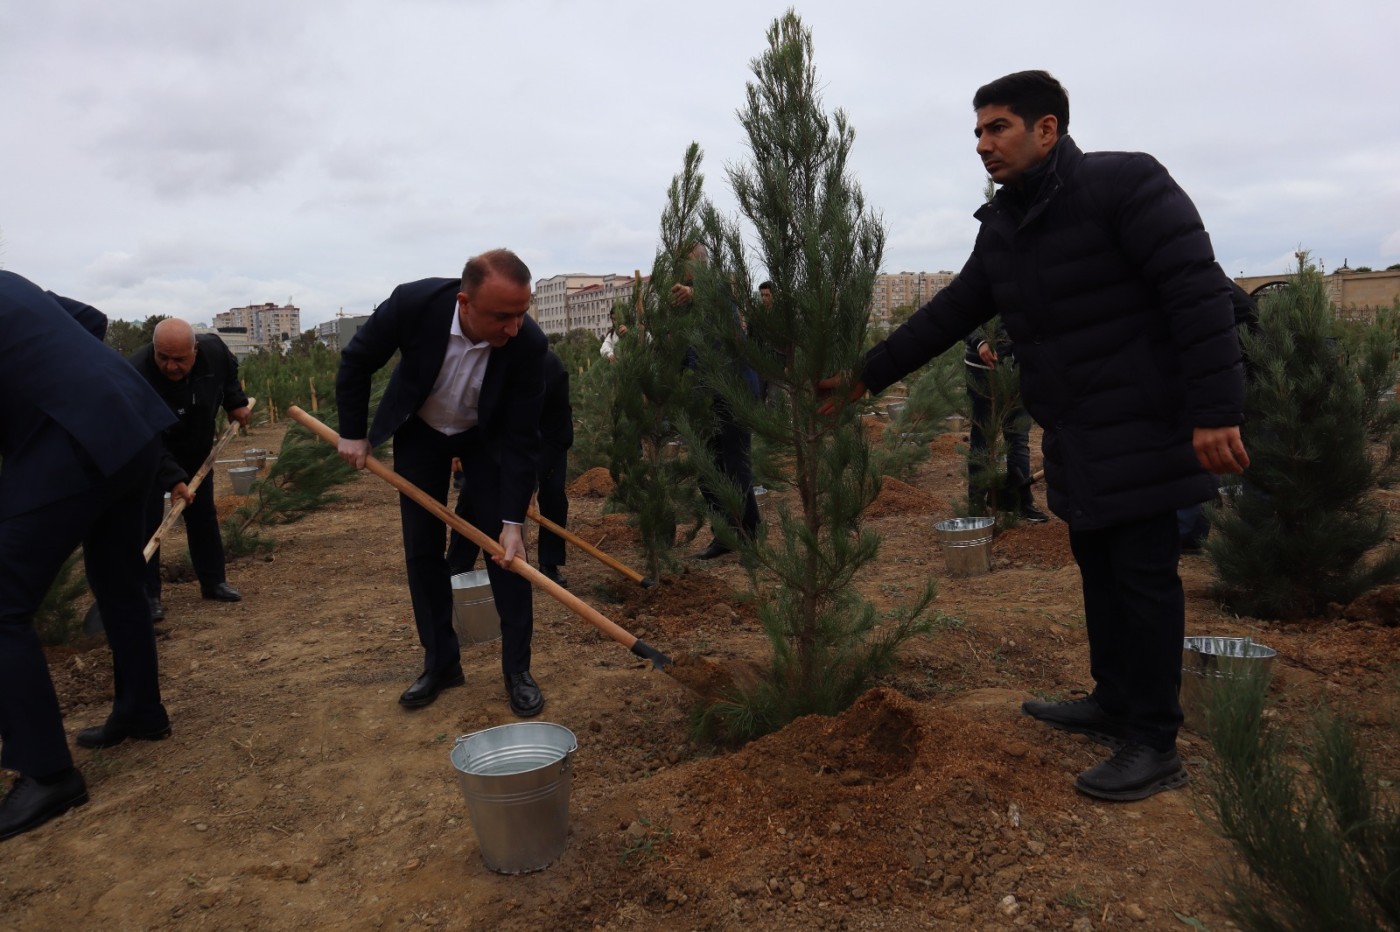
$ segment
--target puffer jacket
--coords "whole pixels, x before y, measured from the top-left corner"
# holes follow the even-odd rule
[[[1065,135],[1048,158],[1035,197],[1023,211],[1006,189],[975,213],[982,224],[971,256],[955,280],[867,355],[861,379],[876,393],[925,363],[999,312],[1012,340],[1027,410],[1044,431],[1043,447],[1049,506],[1076,531],[1103,528],[1209,499],[1215,492],[1215,480],[1198,465],[1191,443],[1192,428],[1240,425],[1243,420],[1243,375],[1228,280],[1215,265],[1209,237],[1191,200],[1156,160],[1143,153],[1104,152],[1085,154]]]

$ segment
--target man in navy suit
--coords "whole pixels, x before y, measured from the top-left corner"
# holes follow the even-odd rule
[[[498,538],[505,554],[486,563],[502,628],[502,669],[511,710],[522,718],[537,715],[545,702],[529,670],[533,614],[530,583],[506,568],[515,557],[526,558],[521,530],[535,485],[546,337],[528,316],[532,280],[528,267],[511,251],[497,248],[468,260],[461,279],[434,278],[399,285],[343,350],[336,388],[341,430],[340,456],[361,469],[372,448],[393,435],[395,469],[407,480],[445,504],[454,456],[462,460],[465,492],[480,531]],[[458,641],[452,622],[452,594],[445,548],[448,531],[440,519],[401,495],[401,518],[409,588],[419,637],[425,652],[423,673],[398,699],[407,708],[430,704],[443,689],[464,684]],[[371,378],[398,351],[401,355],[371,424],[366,424]]]
[[[0,840],[23,833],[88,800],[87,787],[68,750],[60,709],[32,618],[65,559],[82,544],[87,578],[95,594],[112,652],[115,687],[114,707],[105,724],[79,731],[76,741],[86,748],[105,748],[129,738],[157,740],[170,735],[170,724],[159,693],[156,644],[143,586],[144,506],[160,455],[160,433],[175,420],[168,408],[121,356],[101,342],[107,318],[89,306],[45,292],[19,275],[0,271],[0,454],[0,740],[0,766],[20,773],[0,807]]]

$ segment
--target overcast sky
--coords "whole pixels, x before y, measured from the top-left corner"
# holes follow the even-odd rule
[[[158,312],[204,322],[231,306],[292,300],[308,327],[337,313],[366,313],[400,281],[459,273],[466,256],[502,244],[518,251],[536,275],[650,269],[667,185],[692,139],[704,148],[707,194],[732,210],[723,167],[746,156],[736,113],[769,24],[790,3],[740,0],[685,4],[637,0],[245,0],[219,5],[181,0],[6,0],[0,8],[0,265],[127,320]],[[974,151],[970,99],[977,86],[1010,71],[1044,67],[1071,92],[1071,133],[1083,149],[1138,149],[1154,154],[1193,197],[1230,274],[1284,271],[1300,244],[1332,268],[1400,263],[1399,4],[1396,0],[1132,3],[1008,0],[999,4],[820,0],[795,5],[813,35],[828,109],[843,108],[858,133],[851,166],[888,230],[885,271],[959,269],[972,245],[985,176]]]

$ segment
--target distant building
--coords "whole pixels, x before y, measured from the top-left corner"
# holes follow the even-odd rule
[[[574,329],[586,329],[599,336],[607,332],[610,324],[609,313],[617,300],[633,301],[635,282],[631,276],[610,274],[594,275],[575,273],[558,275],[535,282],[535,320],[547,334],[562,334]]]
[[[931,299],[935,293],[950,284],[955,274],[946,270],[934,273],[920,272],[882,273],[877,275],[874,285],[869,316],[870,325],[886,330],[890,329],[893,311],[897,308],[904,307],[918,308]]]
[[[354,336],[362,325],[369,319],[369,315],[346,316],[342,310],[336,317],[317,325],[317,337],[318,341],[336,353],[342,350]]]
[[[268,303],[232,309],[214,316],[214,329],[222,331],[226,328],[243,328],[251,345],[281,352],[287,348],[301,333],[299,308],[290,304],[283,306]]]
[[[1329,299],[1343,317],[1373,319],[1377,310],[1392,307],[1400,296],[1400,269],[1364,272],[1353,270],[1345,264],[1324,277]],[[1274,275],[1239,276],[1233,280],[1250,295],[1261,295],[1292,280],[1294,272]]]
[[[193,324],[192,328],[196,334],[205,333],[216,333],[229,349],[241,363],[258,348],[251,343],[250,337],[245,328],[239,327],[212,328],[203,324]]]

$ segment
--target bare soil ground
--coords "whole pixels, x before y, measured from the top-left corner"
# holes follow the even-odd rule
[[[6,844],[0,854],[0,928],[776,929],[1228,929],[1217,899],[1233,854],[1209,829],[1203,780],[1139,803],[1107,805],[1076,794],[1072,778],[1103,755],[1087,740],[1049,730],[1019,714],[1021,700],[1089,688],[1082,607],[1065,524],[1015,527],[996,538],[990,575],[949,579],[933,523],[949,516],[964,483],[957,435],[943,435],[914,480],[887,483],[871,514],[884,545],[858,584],[882,608],[911,600],[931,575],[938,580],[939,631],[913,644],[890,679],[839,718],[809,718],[734,752],[701,746],[687,736],[691,694],[545,597],[537,595],[533,669],[548,699],[542,717],[578,735],[566,853],[546,871],[512,877],[486,870],[448,755],[456,736],[515,721],[505,702],[496,643],[464,648],[467,685],[414,712],[395,702],[422,663],[404,581],[395,492],[368,473],[344,488],[342,501],[298,523],[273,529],[275,552],[232,562],[229,580],[246,595],[238,605],[202,601],[194,582],[167,586],[168,620],[159,626],[163,684],[175,731],[171,740],[74,753],[90,783],[92,803]],[[1185,557],[1189,634],[1249,636],[1277,649],[1273,715],[1302,722],[1318,697],[1350,704],[1392,768],[1397,632],[1372,613],[1279,627],[1222,613],[1209,597],[1210,570],[1202,557]],[[576,551],[565,568],[574,592],[661,650],[723,662],[762,662],[767,650],[736,558],[696,563],[647,592]],[[101,642],[54,652],[51,667],[71,731],[103,720],[111,692],[110,656]],[[573,530],[636,567],[635,536],[619,516],[602,514],[601,477],[588,474],[572,487]],[[1208,744],[1184,731],[1180,748],[1196,776],[1208,765]],[[247,445],[277,449],[281,429],[258,428]]]

